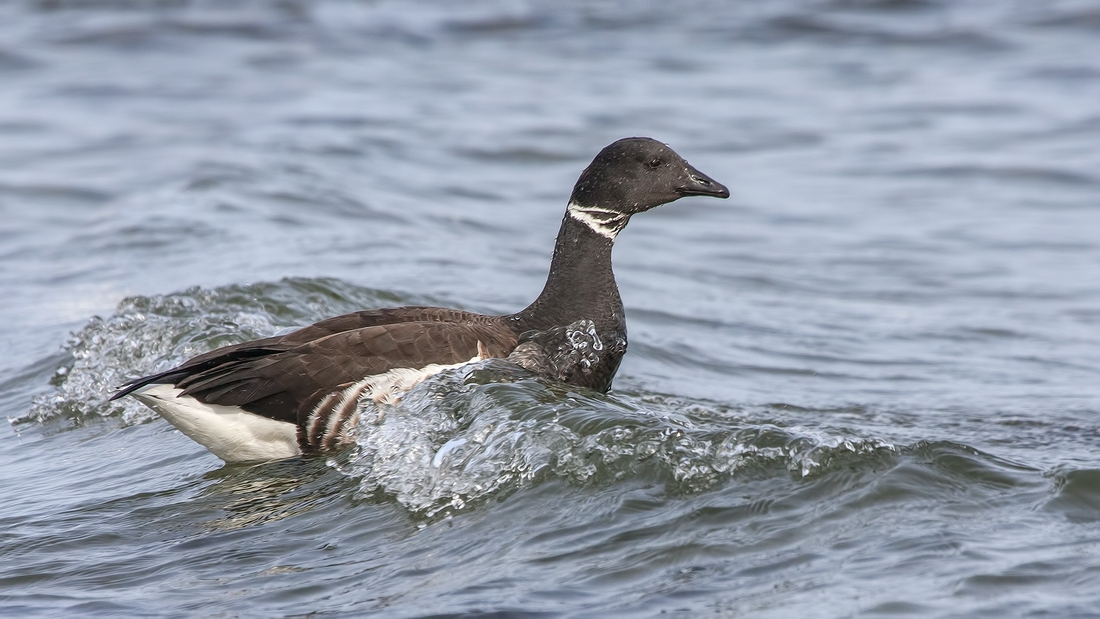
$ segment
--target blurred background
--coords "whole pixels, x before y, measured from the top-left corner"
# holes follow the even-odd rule
[[[1100,7],[1096,1],[868,0],[517,2],[14,0],[0,4],[0,409],[12,425],[0,438],[0,612],[23,615],[421,616],[480,612],[498,615],[976,616],[1083,615],[1097,612],[1100,528]],[[557,227],[575,179],[603,145],[632,134],[656,137],[733,191],[730,201],[686,199],[636,218],[618,239],[614,262],[629,320],[630,348],[610,397],[571,391],[530,379],[446,377],[364,434],[357,450],[332,458],[229,468],[134,402],[106,403],[114,386],[217,346],[270,334],[358,308],[416,303],[508,314],[528,304],[542,288]]]

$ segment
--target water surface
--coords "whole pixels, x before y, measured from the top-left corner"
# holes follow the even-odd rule
[[[586,3],[223,2],[43,0],[0,5],[0,410],[12,423],[0,440],[0,613],[13,616],[740,616],[1088,616],[1100,610],[1100,4],[912,0]],[[228,467],[134,401],[105,402],[114,386],[218,346],[271,334],[360,308],[425,303],[501,314],[522,308],[541,290],[558,224],[575,177],[603,145],[630,134],[657,137],[734,191],[730,201],[686,199],[636,218],[618,239],[614,262],[629,320],[630,348],[610,395],[539,381],[496,361],[437,376],[394,407],[363,419],[358,447],[332,456]]]

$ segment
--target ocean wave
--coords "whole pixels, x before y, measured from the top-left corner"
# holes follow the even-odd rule
[[[503,360],[487,360],[432,377],[409,392],[398,405],[361,403],[356,450],[346,461],[331,461],[346,474],[359,479],[361,493],[389,495],[410,510],[430,517],[450,513],[552,477],[579,485],[602,485],[643,478],[662,485],[673,495],[709,490],[737,475],[787,474],[799,479],[812,478],[835,468],[896,454],[900,448],[885,440],[748,421],[699,403],[686,406],[677,400],[606,395],[531,376]]]

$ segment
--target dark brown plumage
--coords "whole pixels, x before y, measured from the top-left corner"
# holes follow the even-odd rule
[[[183,389],[183,393],[209,404],[237,406],[252,413],[302,426],[314,408],[327,394],[367,377],[401,367],[418,368],[431,364],[452,364],[468,361],[479,354],[479,343],[488,357],[505,357],[515,348],[518,338],[502,318],[434,307],[403,307],[362,311],[331,318],[288,334],[225,347],[195,357],[174,369],[133,382],[111,398],[120,398],[150,383],[171,383]]]

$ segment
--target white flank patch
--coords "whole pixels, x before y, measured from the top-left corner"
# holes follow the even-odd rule
[[[385,373],[369,377],[365,381],[370,386],[362,392],[361,400],[369,397],[377,403],[398,404],[405,393],[426,379],[447,370],[454,369],[488,358],[478,355],[467,361],[449,365],[431,364],[419,369],[405,368],[396,368]]]
[[[623,226],[626,216],[614,210],[597,207],[587,207],[571,202],[567,207],[567,213],[574,219],[584,224],[596,233],[613,241]]]
[[[430,364],[420,369],[408,368],[395,368],[384,373],[367,377],[358,383],[346,389],[347,393],[360,392],[359,401],[369,398],[380,404],[398,404],[405,393],[427,378],[447,370],[459,368],[491,357],[483,345],[479,340],[478,345],[478,354],[467,361],[448,365],[436,364]]]
[[[294,424],[275,420],[245,411],[241,407],[205,404],[190,396],[180,396],[182,390],[171,385],[161,384],[152,384],[135,391],[132,395],[155,411],[186,435],[202,445],[226,462],[242,462],[280,459],[301,455],[296,436],[297,429]]]
[[[322,400],[311,413],[307,423],[310,444],[317,447],[326,442],[334,446],[342,446],[353,442],[355,429],[358,422],[358,403],[369,400],[377,404],[397,405],[404,394],[421,382],[434,375],[488,358],[488,354],[479,341],[478,346],[479,354],[467,361],[448,365],[430,364],[422,368],[396,368],[380,374],[368,376],[356,383]],[[318,422],[328,412],[323,435],[316,435]]]

